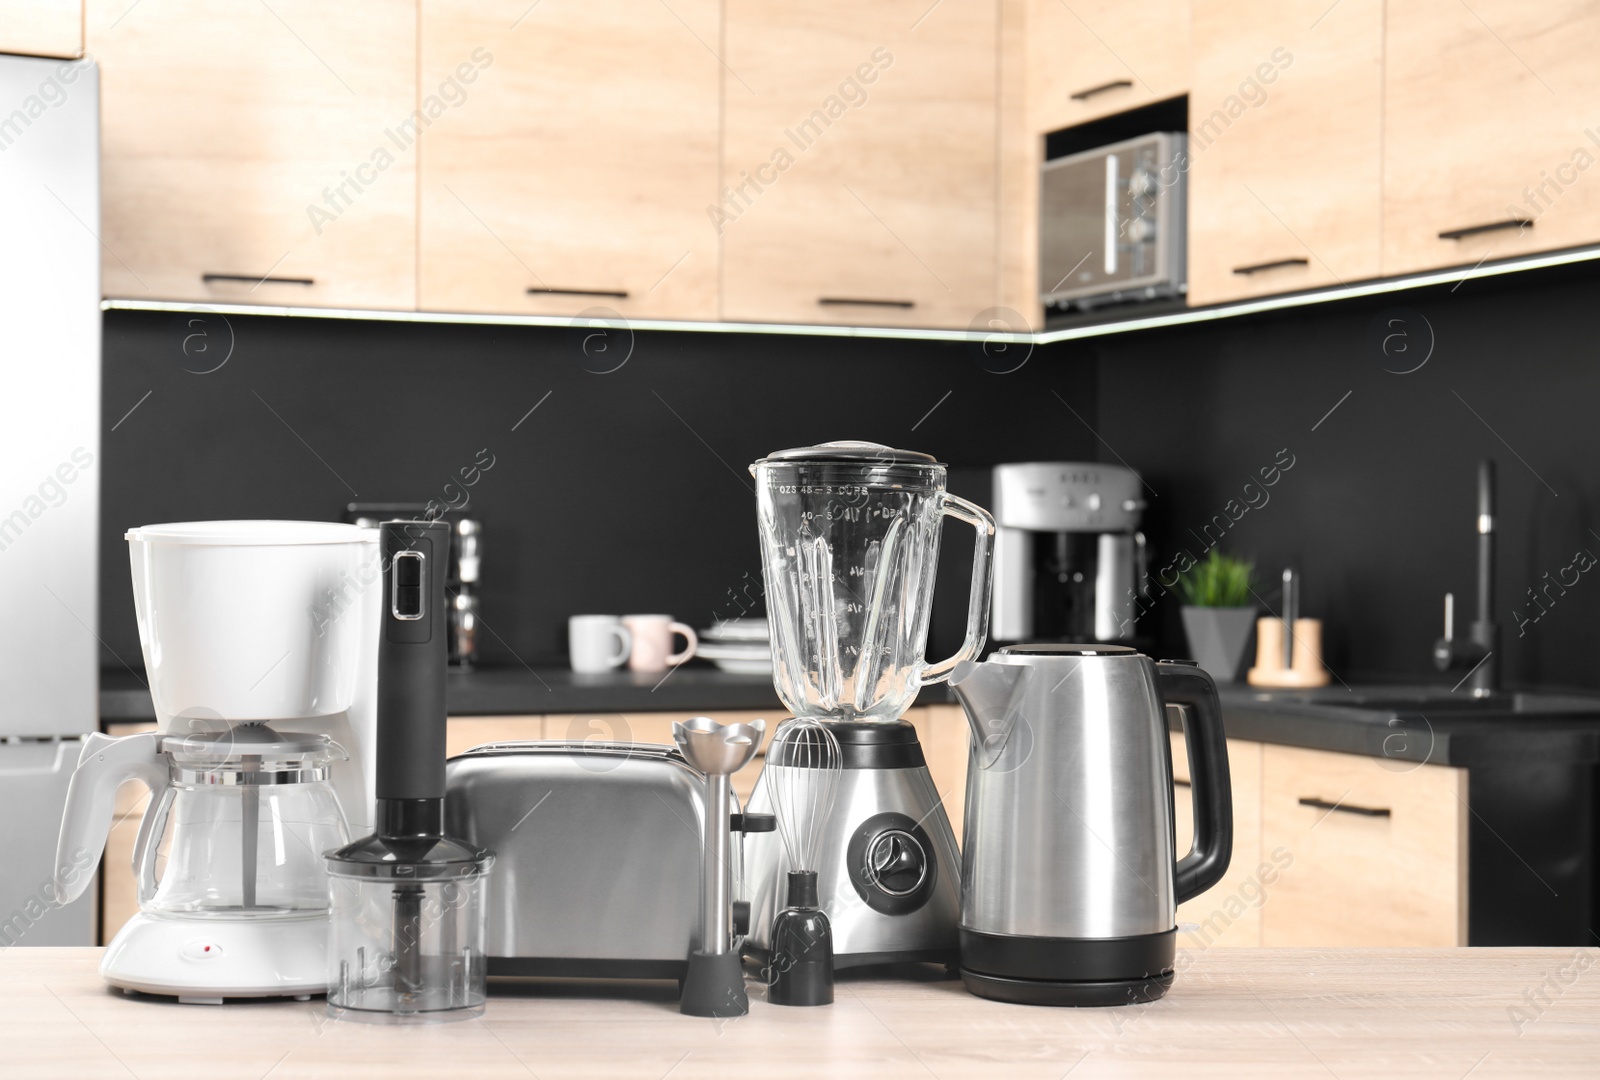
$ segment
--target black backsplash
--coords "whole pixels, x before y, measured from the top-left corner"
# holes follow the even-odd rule
[[[837,438],[864,438],[931,452],[953,465],[951,489],[983,501],[990,464],[1029,459],[1121,459],[1144,473],[1153,492],[1146,524],[1158,574],[1184,550],[1198,557],[1223,524],[1223,550],[1257,559],[1264,602],[1277,606],[1277,571],[1290,562],[1303,574],[1303,613],[1324,619],[1328,663],[1340,678],[1432,676],[1429,648],[1441,629],[1443,592],[1455,591],[1462,635],[1474,601],[1476,461],[1494,456],[1501,475],[1497,598],[1507,681],[1600,688],[1600,573],[1568,570],[1579,550],[1600,555],[1600,369],[1592,323],[1593,271],[1528,274],[1220,322],[1043,347],[1010,375],[960,343],[652,331],[593,338],[590,331],[276,318],[107,313],[105,320],[102,637],[121,658],[139,665],[122,531],[146,522],[227,517],[337,518],[347,500],[446,500],[482,450],[494,458],[469,495],[485,527],[484,653],[487,662],[559,662],[571,613],[664,610],[697,625],[742,612],[761,592],[748,463],[771,449]],[[930,653],[948,653],[960,640],[969,544],[964,526],[949,530]],[[1147,618],[1169,654],[1185,652],[1174,596],[1157,598]],[[1268,488],[1259,475],[1284,453],[1294,461]],[[1527,592],[1573,576],[1547,593],[1542,616]]]
[[[484,526],[483,655],[486,663],[553,663],[564,659],[566,617],[584,612],[669,612],[699,627],[760,603],[760,575],[749,463],[770,450],[840,438],[867,439],[934,453],[952,466],[951,489],[984,500],[988,465],[1015,459],[1084,459],[1094,453],[1095,364],[1085,353],[1037,354],[1016,374],[997,376],[985,368],[1011,366],[962,343],[684,332],[538,328],[112,312],[105,315],[101,632],[107,665],[140,665],[123,532],[152,522],[241,517],[337,520],[347,501],[461,501],[460,469],[493,459],[467,493]],[[960,642],[971,530],[951,528],[931,651],[950,651]]]
[[[1185,549],[1199,557],[1210,540],[1203,527],[1220,514],[1227,525],[1222,551],[1255,557],[1264,583],[1259,594],[1276,608],[1281,567],[1291,563],[1303,574],[1302,614],[1323,619],[1328,666],[1350,683],[1367,676],[1431,676],[1431,644],[1441,635],[1444,592],[1456,593],[1457,632],[1464,638],[1474,605],[1476,565],[1476,464],[1484,456],[1497,460],[1499,479],[1497,618],[1501,624],[1503,675],[1506,682],[1600,688],[1600,570],[1580,570],[1600,552],[1600,422],[1600,374],[1594,325],[1595,271],[1527,273],[1137,336],[1101,338],[1097,431],[1158,491],[1147,519],[1158,571]],[[1156,615],[1169,648],[1182,642],[1174,597],[1160,601]],[[1295,462],[1270,488],[1244,489],[1282,450]],[[1528,596],[1540,590],[1543,612]]]

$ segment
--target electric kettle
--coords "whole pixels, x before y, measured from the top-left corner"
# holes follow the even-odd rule
[[[962,978],[972,994],[1001,1001],[1055,1005],[1108,1005],[1148,1002],[1163,996],[1173,981],[1176,906],[1214,886],[1228,868],[1232,846],[1232,804],[1225,739],[1215,685],[1209,675],[1188,661],[1156,662],[1130,648],[1111,645],[1035,644],[1005,647],[985,662],[958,664],[950,680],[972,727],[963,857],[960,937]],[[1191,765],[1194,818],[1194,847],[1180,862],[1175,855],[1173,784],[1166,707],[1181,706]]]

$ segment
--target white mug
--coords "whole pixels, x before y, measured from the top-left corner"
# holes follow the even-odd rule
[[[633,644],[632,634],[619,617],[608,615],[579,615],[569,618],[568,629],[570,667],[576,673],[602,673],[616,669],[629,659]]]
[[[659,673],[685,662],[694,656],[698,648],[698,638],[696,632],[686,624],[675,621],[668,615],[628,615],[621,620],[632,636],[632,647],[628,662],[629,669],[636,672]],[[686,640],[686,647],[680,652],[672,653],[673,634],[682,635]]]

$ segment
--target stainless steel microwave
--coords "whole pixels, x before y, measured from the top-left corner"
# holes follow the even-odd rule
[[[1110,303],[1180,297],[1186,290],[1186,221],[1187,139],[1183,133],[1154,133],[1045,162],[1041,170],[1039,278],[1040,299],[1047,309],[1090,308]]]

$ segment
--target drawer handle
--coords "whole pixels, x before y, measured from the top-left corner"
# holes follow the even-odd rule
[[[1459,240],[1467,237],[1495,231],[1530,228],[1535,224],[1532,219],[1512,218],[1504,221],[1438,232],[1438,238],[1446,240]]]
[[[1303,257],[1291,257],[1257,264],[1235,267],[1232,272],[1233,274],[1247,276],[1264,271],[1293,266],[1304,266],[1309,265],[1309,260]]]
[[[1189,779],[1174,778],[1173,783],[1175,787],[1190,788],[1192,787],[1192,783]]]
[[[590,296],[620,299],[626,299],[629,295],[628,291],[593,289],[580,289],[537,287],[530,287],[525,291],[530,295],[553,295]]]
[[[202,273],[201,278],[202,282],[208,284],[215,282],[225,282],[248,283],[252,285],[267,284],[287,284],[305,286],[311,286],[315,284],[314,279],[306,278],[281,277],[216,273]]]
[[[902,309],[910,309],[914,307],[914,301],[904,300],[835,297],[819,297],[818,304],[826,306],[863,306],[884,307]]]
[[[1100,94],[1114,90],[1123,89],[1131,89],[1134,85],[1131,80],[1119,79],[1070,94],[1070,99],[1076,101],[1085,101]]]
[[[1299,805],[1331,811],[1336,811],[1369,817],[1391,817],[1391,810],[1387,808],[1380,808],[1364,807],[1341,803],[1335,803],[1317,798],[1307,798],[1303,797],[1298,800]]]

